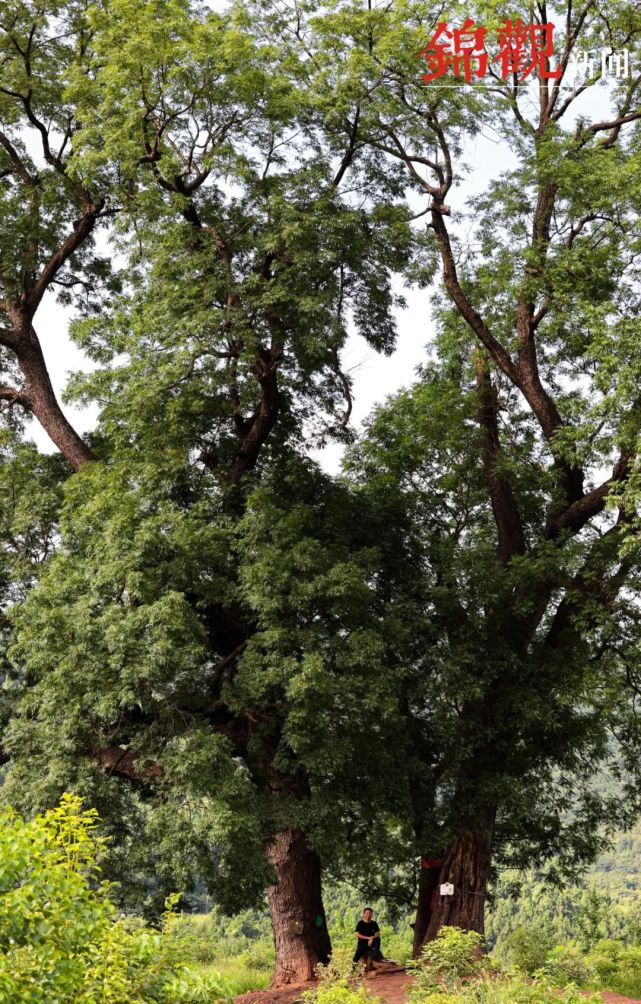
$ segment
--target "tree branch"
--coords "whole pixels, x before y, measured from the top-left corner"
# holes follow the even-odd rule
[[[444,270],[444,282],[447,290],[463,318],[485,347],[502,371],[518,386],[519,382],[518,369],[502,345],[492,334],[482,318],[472,305],[460,284],[450,240],[440,207],[434,204],[431,214],[431,225],[435,232],[439,243]]]
[[[574,534],[578,533],[588,521],[604,509],[609,491],[614,485],[619,484],[629,476],[632,460],[635,455],[635,450],[629,450],[622,453],[614,467],[611,477],[594,489],[581,497],[568,506],[562,513],[548,520],[545,532],[546,539],[553,539],[564,530],[568,530]]]
[[[89,203],[84,208],[82,217],[74,223],[72,232],[44,266],[39,277],[28,294],[26,306],[31,321],[49,285],[67,261],[89,235],[94,228],[97,217],[104,207],[104,198],[95,203]]]
[[[7,385],[0,385],[0,400],[7,402],[7,408],[15,405],[19,405],[31,411],[32,407],[32,403],[30,397],[25,391],[17,389]]]
[[[505,568],[513,556],[525,553],[525,539],[521,517],[517,502],[509,482],[500,472],[501,450],[497,417],[498,412],[496,391],[492,384],[488,367],[483,352],[479,349],[476,354],[477,389],[479,396],[479,418],[483,434],[483,464],[498,536],[498,556],[500,564]]]
[[[11,161],[13,173],[15,173],[27,187],[32,188],[36,187],[38,183],[37,175],[32,175],[19,155],[16,149],[4,132],[0,131],[0,144],[6,151]]]
[[[89,751],[89,757],[99,764],[108,774],[140,782],[157,783],[164,777],[165,772],[162,766],[119,746],[114,745],[103,748],[96,748]],[[141,760],[144,765],[140,766]]]

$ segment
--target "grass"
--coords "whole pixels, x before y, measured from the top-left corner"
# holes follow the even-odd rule
[[[270,983],[271,973],[263,969],[257,969],[230,957],[229,959],[221,959],[213,963],[201,964],[195,963],[189,964],[189,968],[202,975],[212,974],[216,973],[221,975],[229,985],[234,996],[253,990],[265,989]]]

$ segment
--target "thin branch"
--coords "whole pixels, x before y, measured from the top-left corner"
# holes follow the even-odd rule
[[[13,171],[22,181],[27,187],[32,188],[36,187],[38,183],[37,175],[32,175],[19,155],[16,149],[4,132],[0,131],[0,144],[8,154],[11,161]]]
[[[94,229],[96,220],[104,206],[104,200],[100,199],[98,203],[85,206],[82,217],[74,223],[72,232],[44,266],[40,275],[27,297],[27,309],[31,319],[35,313],[49,285],[55,278],[58,272]]]

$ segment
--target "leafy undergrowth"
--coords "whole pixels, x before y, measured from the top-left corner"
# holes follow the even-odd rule
[[[560,987],[550,975],[542,972],[529,979],[525,973],[514,970],[499,970],[481,950],[481,939],[477,934],[450,927],[442,930],[437,940],[428,945],[421,960],[411,965],[416,981],[409,991],[409,1004],[560,1004],[602,1004],[601,995],[586,996],[576,985]],[[306,1004],[371,1004],[376,1001],[383,1004],[382,998],[373,998],[361,983],[350,974],[341,959],[321,971],[319,986],[303,995]]]
[[[176,937],[180,938],[183,948],[183,959],[190,969],[202,976],[221,975],[235,997],[249,991],[265,989],[269,984],[274,967],[274,950],[271,935],[267,937],[248,912],[235,918],[225,917],[216,910],[206,914],[184,914],[176,919],[173,930]]]
[[[501,970],[483,951],[482,938],[476,933],[450,927],[442,929],[435,941],[427,945],[420,961],[411,965],[416,977],[416,984],[409,993],[410,1004],[496,1004],[556,1004],[559,1000],[568,1004],[603,1003],[598,996],[586,998],[575,984],[561,985],[549,972],[539,971],[530,980],[522,970]]]
[[[505,941],[504,955],[522,971],[532,975],[542,971],[558,984],[562,985],[572,982],[585,989],[610,991],[634,998],[641,998],[641,944],[627,944],[621,940],[609,939],[597,940],[588,947],[574,940],[555,946],[544,930],[522,927],[517,928]]]

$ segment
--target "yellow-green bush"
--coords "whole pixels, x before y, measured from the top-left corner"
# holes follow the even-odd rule
[[[161,932],[143,928],[135,930],[117,920],[107,884],[100,881],[96,860],[103,842],[97,834],[98,819],[95,810],[82,810],[82,800],[65,794],[59,806],[27,822],[11,810],[0,812],[0,1004],[195,1004],[232,999],[225,984],[215,976],[201,977],[184,969],[180,940],[172,935],[170,921]]]
[[[366,991],[362,983],[356,980],[343,978],[337,978],[333,975],[326,973],[321,979],[317,988],[303,993],[302,998],[309,1004],[385,1004],[380,997],[374,997]]]

